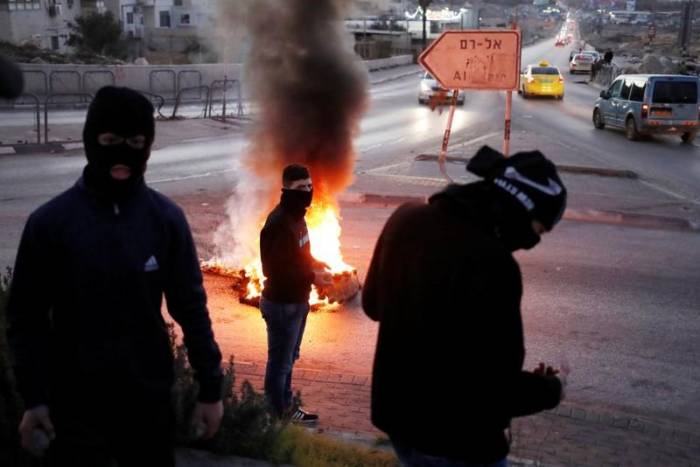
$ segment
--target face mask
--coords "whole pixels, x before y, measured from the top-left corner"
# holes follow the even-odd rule
[[[282,192],[281,202],[282,206],[293,211],[301,211],[302,215],[310,205],[313,197],[313,191],[307,191],[287,189],[283,189]]]
[[[540,242],[541,238],[532,227],[532,220],[523,207],[522,207],[513,199],[501,192],[495,191],[496,195],[494,207],[494,218],[495,234],[508,250],[512,252],[521,249],[529,250],[535,246]]]
[[[125,143],[105,146],[101,145],[96,141],[94,141],[85,147],[88,163],[86,172],[88,184],[95,189],[116,198],[128,195],[135,187],[141,183],[146,167],[146,163],[150,154],[150,148],[135,149]],[[111,170],[115,165],[124,165],[130,168],[131,176],[123,181],[112,178]]]
[[[530,224],[525,222],[513,223],[504,222],[496,226],[496,235],[502,242],[507,249],[512,252],[521,249],[530,250],[539,243],[541,239],[540,235],[534,232]]]

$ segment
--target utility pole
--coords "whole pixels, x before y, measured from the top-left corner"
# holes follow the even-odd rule
[[[680,46],[682,55],[687,55],[688,48],[692,35],[692,21],[694,14],[694,2],[688,0],[683,2],[681,9],[681,27],[679,33],[679,46]]]
[[[432,0],[419,0],[419,6],[421,7],[422,17],[422,50],[425,50],[427,47],[427,30],[426,26],[427,20],[427,10],[428,6],[432,3]]]

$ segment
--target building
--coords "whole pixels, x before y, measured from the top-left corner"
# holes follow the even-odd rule
[[[219,0],[106,0],[107,7],[116,17],[120,19],[125,36],[143,41],[144,45],[151,50],[158,50],[180,52],[184,50],[201,36],[201,31],[214,29]]]
[[[68,52],[71,48],[66,45],[70,31],[68,23],[75,22],[75,18],[84,13],[83,4],[87,7],[87,11],[96,11],[104,6],[104,1],[87,0],[46,0],[0,0],[0,40],[19,45],[30,43],[42,48],[46,48],[61,52]]]

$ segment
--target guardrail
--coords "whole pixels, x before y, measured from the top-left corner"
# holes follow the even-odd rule
[[[49,94],[54,94],[65,93],[69,94],[82,92],[81,87],[81,74],[77,71],[63,70],[61,71],[52,71],[49,76]],[[66,77],[75,77],[75,86],[71,87],[69,82],[66,86],[67,90],[58,90],[54,87],[56,82],[66,84]]]
[[[19,104],[18,102],[25,98],[29,98],[33,101],[34,105],[36,120],[36,130],[37,139],[36,143],[39,144],[41,143],[41,106],[39,97],[37,95],[30,93],[23,93],[15,99],[10,100],[11,104],[7,106],[4,106],[0,104],[0,108],[4,108],[7,107],[13,110],[17,110],[17,105],[24,105],[20,102]]]
[[[199,85],[201,86],[196,86],[185,88],[180,89],[177,96],[173,109],[172,115],[169,119],[177,119],[177,112],[181,104],[183,99],[183,95],[188,92],[194,91],[198,91],[199,97],[195,100],[200,101],[202,100],[202,90],[206,91],[205,92],[204,107],[202,111],[202,117],[206,118],[209,106],[210,100],[210,87],[206,85]]]
[[[82,92],[90,93],[95,92],[100,88],[104,86],[109,85],[114,86],[116,82],[116,78],[114,72],[107,70],[89,70],[82,73]],[[93,76],[107,76],[107,82],[98,83],[94,89],[88,86],[88,78]]]
[[[149,92],[155,94],[157,90],[158,94],[163,90],[157,89],[154,85],[154,81],[162,81],[158,77],[158,75],[166,75],[170,77],[172,84],[171,89],[165,89],[169,92],[172,92],[172,96],[175,97],[176,93],[177,85],[177,76],[174,70],[170,69],[160,69],[149,72]]]
[[[225,77],[224,80],[216,80],[211,83],[210,88],[209,110],[208,117],[210,118],[217,119],[221,118],[225,122],[228,115],[227,112],[227,91],[229,87],[233,88],[236,93],[237,98],[236,117],[242,117],[244,113],[243,108],[241,86],[240,81],[234,79],[230,80]],[[218,85],[222,85],[222,115],[216,115],[212,117],[212,111],[215,92]]]
[[[69,102],[63,104],[87,104],[91,101],[93,97],[91,94],[83,93],[56,93],[47,95],[44,101],[44,143],[48,143],[49,141],[48,135],[49,131],[48,118],[48,109],[52,99],[54,98],[59,97],[77,97],[81,99],[77,102]]]
[[[39,94],[41,95],[45,95],[49,94],[49,86],[48,75],[44,71],[36,70],[22,70],[26,90],[32,80],[33,81],[30,77],[33,76],[38,76],[42,78],[43,84],[43,88],[42,92],[38,92],[30,93],[35,95]]]
[[[157,118],[164,120],[168,118],[163,114],[162,114],[161,110],[165,103],[165,98],[161,95],[147,91],[139,90],[136,91],[140,93],[149,99],[154,106],[154,108],[158,116]]]

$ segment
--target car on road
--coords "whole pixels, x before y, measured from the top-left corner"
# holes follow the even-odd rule
[[[431,99],[444,99],[446,103],[450,103],[452,98],[453,92],[452,90],[447,90],[441,86],[439,82],[427,72],[425,72],[422,77],[419,84],[418,101],[419,104],[427,103]],[[457,97],[457,105],[464,105],[465,101],[465,92],[460,92]]]
[[[700,93],[700,78],[695,76],[675,75],[632,74],[618,76],[607,90],[603,90],[595,103],[592,117],[594,126],[600,130],[607,126],[625,129],[626,138],[636,140],[640,135],[661,134],[679,134],[683,142],[688,143],[692,142],[698,133],[700,118],[700,108],[698,100]]]
[[[593,56],[589,54],[585,53],[578,53],[573,56],[570,62],[569,66],[569,70],[571,74],[578,72],[590,73],[593,64],[595,60]]]
[[[521,73],[520,86],[518,93],[525,98],[533,96],[551,96],[559,99],[563,99],[565,89],[564,80],[558,68],[543,60],[537,64],[528,65]]]

